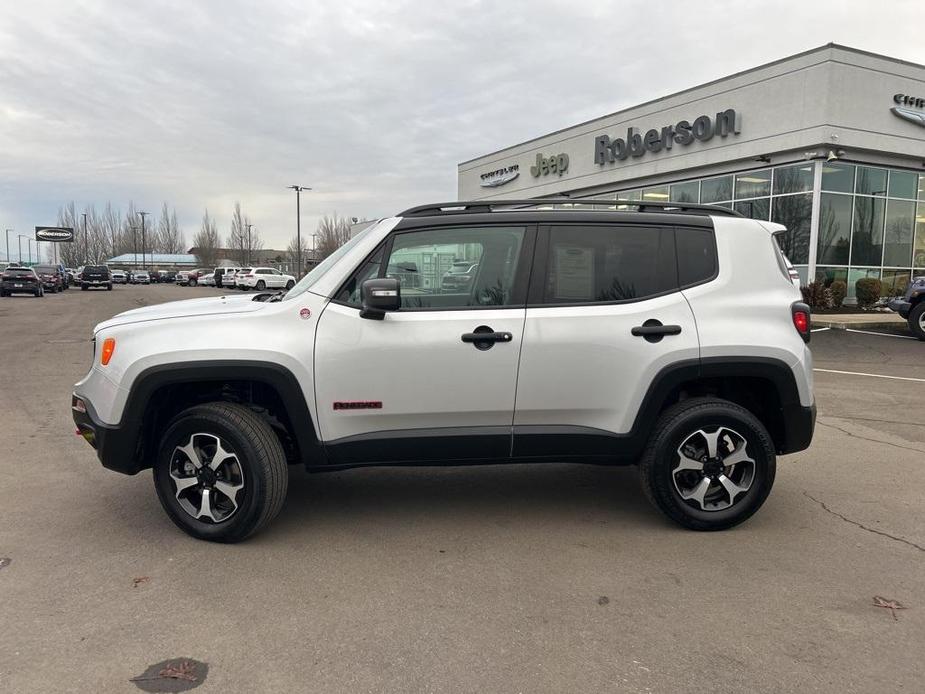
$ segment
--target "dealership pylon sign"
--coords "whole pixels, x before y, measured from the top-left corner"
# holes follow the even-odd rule
[[[73,228],[63,227],[35,226],[35,238],[37,241],[54,242],[74,242],[74,232]]]

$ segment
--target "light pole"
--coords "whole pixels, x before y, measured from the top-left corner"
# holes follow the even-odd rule
[[[87,218],[87,212],[82,213],[83,221],[83,227],[85,239],[85,264],[89,263],[89,248],[88,241]]]
[[[133,240],[134,262],[133,269],[137,270],[137,231],[138,227],[132,224],[130,227],[133,233]]]
[[[251,265],[251,228],[255,225],[247,223],[245,224],[246,232],[247,247],[246,251],[247,257],[246,264]]]
[[[142,264],[144,269],[146,269],[145,248],[145,216],[152,214],[149,212],[140,211],[136,213],[141,216],[142,223],[141,227],[142,231]]]
[[[297,278],[301,278],[302,272],[301,245],[300,220],[300,193],[304,190],[312,190],[308,187],[299,185],[290,185],[288,188],[295,190],[297,202]]]
[[[29,265],[31,268],[32,262],[31,241],[32,241],[31,237],[26,236],[22,235],[18,235],[20,239],[25,237],[27,240],[27,245],[29,257]],[[19,262],[21,263],[22,258],[21,257],[21,243],[20,241],[19,252]]]
[[[5,260],[8,264],[10,262],[9,245],[9,233],[14,229],[5,229],[6,237],[6,253]]]

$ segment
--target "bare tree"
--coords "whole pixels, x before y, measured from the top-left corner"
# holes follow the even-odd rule
[[[339,218],[336,213],[331,217],[326,215],[319,221],[317,229],[317,242],[316,251],[319,259],[324,259],[351,238],[350,237],[350,221],[346,218]]]
[[[215,220],[211,217],[206,208],[202,221],[200,230],[195,236],[193,240],[193,245],[198,249],[197,256],[198,261],[201,265],[212,267],[217,264],[218,249],[220,245],[220,238]]]
[[[151,247],[156,251],[164,253],[174,254],[183,252],[184,241],[182,233],[179,229],[175,209],[171,215],[166,202],[163,202],[156,232],[153,236]]]
[[[289,269],[296,269],[298,262],[298,248],[297,239],[294,235],[287,246],[285,261],[287,262]],[[310,256],[310,247],[308,243],[308,236],[303,236],[301,240],[302,242],[302,248],[301,257],[304,263]]]
[[[236,257],[233,259],[242,264],[252,262],[253,252],[264,247],[258,231],[254,229],[249,217],[242,213],[240,203],[236,201],[232,218],[231,230],[228,240],[228,247]]]

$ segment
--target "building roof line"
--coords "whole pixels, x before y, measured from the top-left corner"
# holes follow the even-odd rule
[[[925,69],[924,65],[832,42],[775,60],[659,97],[549,132],[509,146],[457,163],[458,168],[486,158],[571,130],[584,126],[662,101],[777,65],[796,59],[834,49],[888,61],[916,68]]]

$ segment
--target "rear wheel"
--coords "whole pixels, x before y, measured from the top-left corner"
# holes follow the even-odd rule
[[[88,285],[84,284],[81,284],[81,289],[82,291],[86,291],[88,289]]]
[[[669,408],[659,418],[640,465],[643,486],[650,501],[675,522],[690,529],[706,531],[730,528],[746,520],[762,506],[773,485],[776,468],[775,448],[768,432],[759,420],[747,410],[731,402],[713,398],[693,398]]]
[[[262,291],[266,289],[266,284],[264,280],[259,280],[256,284],[256,289],[260,291]]]
[[[255,413],[241,404],[214,402],[187,409],[174,418],[163,434],[153,472],[156,490],[163,508],[174,523],[188,534],[199,539],[221,542],[240,542],[266,525],[279,513],[286,495],[288,476],[286,457],[280,441],[269,425]]]
[[[112,291],[113,287],[112,283],[109,283],[107,286],[107,290],[110,291]]]
[[[925,340],[925,301],[922,301],[911,309],[907,319],[910,330],[919,340]]]
[[[197,286],[198,282],[196,279],[190,279],[188,283],[190,285],[189,286],[193,287]]]
[[[288,290],[293,288],[295,284],[296,283],[292,280],[288,280],[286,284],[286,289]]]

